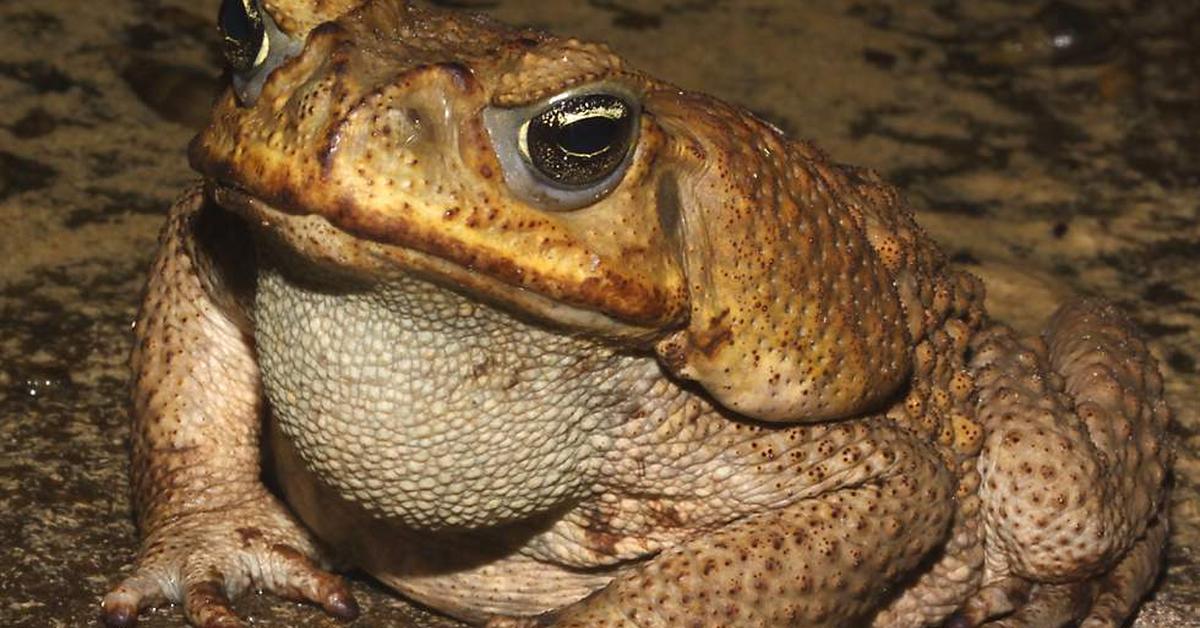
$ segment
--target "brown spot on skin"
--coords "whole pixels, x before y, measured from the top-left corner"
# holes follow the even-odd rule
[[[261,540],[264,536],[262,531],[256,528],[244,527],[240,527],[236,529],[236,531],[242,541],[244,547],[248,547],[254,541]]]
[[[200,607],[219,605],[223,605],[227,603],[227,599],[222,590],[220,583],[220,574],[210,574],[210,580],[205,582],[192,585],[188,590],[190,604]]]
[[[713,355],[721,348],[733,342],[732,330],[727,326],[723,325],[724,320],[728,317],[730,311],[726,310],[716,316],[712,317],[702,333],[692,335],[692,346],[707,355]]]
[[[588,547],[600,554],[605,555],[616,555],[616,545],[621,540],[620,536],[613,533],[589,528],[585,530]]]
[[[272,551],[288,560],[306,563],[310,560],[302,553],[289,545],[283,544],[274,544],[270,547]]]
[[[665,528],[677,528],[683,526],[685,521],[676,508],[669,504],[664,504],[650,510],[650,515],[658,526]]]

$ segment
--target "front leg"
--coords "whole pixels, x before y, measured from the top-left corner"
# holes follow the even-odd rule
[[[190,622],[202,626],[242,626],[229,606],[229,597],[253,585],[292,598],[316,602],[334,615],[350,618],[358,611],[344,582],[314,565],[318,547],[283,505],[265,489],[260,478],[261,391],[247,316],[241,306],[252,281],[253,250],[244,229],[219,208],[208,205],[201,189],[188,192],[172,208],[153,267],[136,327],[137,341],[131,360],[134,375],[132,452],[135,502],[143,542],[135,571],[103,599],[103,618],[111,626],[133,626],[141,608],[166,601],[181,603]]]

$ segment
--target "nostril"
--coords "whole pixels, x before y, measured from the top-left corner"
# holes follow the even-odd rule
[[[404,114],[407,119],[409,125],[418,130],[423,126],[423,119],[419,111],[411,108],[404,109]]]
[[[397,148],[407,147],[417,141],[426,131],[427,126],[424,118],[420,111],[411,107],[390,111],[390,117],[393,123],[394,140],[397,144]]]

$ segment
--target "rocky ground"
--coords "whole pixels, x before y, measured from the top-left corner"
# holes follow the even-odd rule
[[[487,11],[505,20],[608,41],[636,64],[688,88],[705,90],[750,108],[797,136],[813,138],[841,160],[875,167],[906,190],[924,223],[958,262],[986,277],[994,313],[1032,332],[1057,301],[1073,293],[1107,295],[1121,303],[1145,329],[1165,374],[1178,437],[1171,516],[1173,528],[1166,575],[1134,624],[1146,627],[1198,625],[1200,614],[1200,500],[1200,373],[1200,81],[1200,3],[1145,0],[1054,2],[827,0],[582,0],[552,3],[516,0],[445,0],[442,4]],[[0,626],[93,626],[100,596],[127,568],[136,548],[127,489],[126,357],[138,291],[166,205],[192,178],[182,151],[216,88],[220,62],[210,21],[216,2],[128,0],[6,0],[0,3],[0,420]],[[442,624],[361,578],[354,580],[366,616],[355,625]],[[251,594],[238,607],[261,626],[335,626],[310,608]],[[151,612],[143,626],[179,626],[177,609]]]

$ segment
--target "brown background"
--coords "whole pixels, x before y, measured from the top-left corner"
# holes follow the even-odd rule
[[[1200,80],[1200,5],[1195,2],[1055,2],[698,0],[457,1],[510,21],[608,41],[636,64],[685,87],[705,90],[746,106],[796,135],[815,139],[840,160],[876,167],[905,189],[927,227],[959,262],[986,276],[993,312],[1031,332],[1058,300],[1072,293],[1105,294],[1122,303],[1143,326],[1163,367],[1177,418],[1178,447],[1168,572],[1138,620],[1136,626],[1196,626],[1200,610],[1198,464],[1200,323]],[[125,367],[137,294],[166,205],[192,178],[182,151],[211,98],[220,63],[211,22],[216,2],[0,0],[0,626],[93,626],[100,595],[125,571],[136,549],[127,493]],[[313,609],[250,594],[238,606],[261,626],[336,626]],[[359,626],[386,625],[414,612],[404,603],[361,578],[354,584],[365,609]],[[177,609],[152,612],[145,626],[179,626]]]

